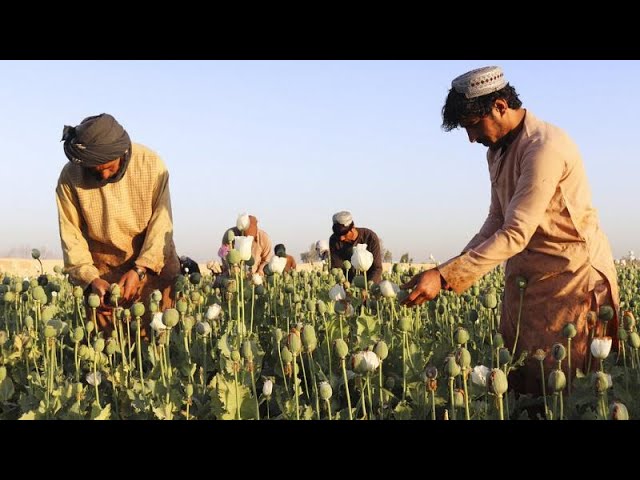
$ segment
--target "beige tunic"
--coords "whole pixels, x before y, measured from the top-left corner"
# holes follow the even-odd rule
[[[146,303],[152,290],[168,288],[179,271],[179,262],[173,239],[173,228],[169,186],[169,174],[161,158],[153,151],[139,144],[132,144],[132,156],[125,174],[120,181],[99,187],[92,171],[68,162],[61,171],[56,190],[60,233],[65,269],[73,283],[86,288],[95,278],[100,277],[111,283],[119,281],[120,277],[135,265],[147,268],[149,273],[143,283],[142,300]]]
[[[252,243],[252,256],[254,260],[254,263],[251,268],[253,273],[263,274],[264,268],[268,263],[273,255],[272,248],[272,243],[268,234],[264,231],[258,228],[257,234]],[[227,230],[232,230],[235,236],[243,236],[242,232],[236,227],[228,228],[223,235],[222,244],[225,244],[226,234]],[[222,261],[226,269],[228,269],[228,265],[223,257]]]
[[[540,120],[527,110],[523,129],[504,152],[488,150],[487,156],[491,180],[491,202],[488,217],[477,235],[469,242],[462,254],[439,267],[441,274],[455,292],[461,293],[499,264],[506,261],[505,294],[500,329],[510,350],[514,342],[519,302],[519,291],[515,279],[520,274],[529,280],[524,299],[516,356],[523,350],[529,351],[529,360],[517,375],[517,390],[538,393],[540,387],[539,366],[531,356],[538,347],[547,350],[556,342],[567,344],[561,330],[567,322],[575,322],[578,333],[572,342],[572,367],[584,368],[588,339],[585,315],[591,307],[592,293],[596,285],[608,282],[609,292],[608,300],[617,312],[619,301],[617,278],[609,242],[599,226],[597,212],[592,206],[590,189],[578,148],[563,130]],[[547,370],[554,363],[547,356]]]

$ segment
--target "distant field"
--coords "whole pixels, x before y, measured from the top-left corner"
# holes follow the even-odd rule
[[[9,258],[0,258],[0,272],[9,273],[13,275],[34,276],[39,275],[40,271],[39,261],[31,259]],[[52,273],[55,266],[60,264],[61,268],[63,264],[62,260],[47,259],[42,261],[43,267],[46,273]],[[297,271],[308,271],[314,268],[320,269],[320,263],[309,264],[297,263]],[[206,262],[198,265],[202,273],[207,273]],[[392,263],[384,263],[383,266],[384,271],[390,271]],[[434,264],[415,264],[420,267],[431,268]]]

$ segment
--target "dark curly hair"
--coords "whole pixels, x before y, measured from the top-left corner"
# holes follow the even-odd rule
[[[442,109],[442,115],[443,119],[442,128],[447,132],[459,127],[463,119],[471,117],[484,117],[490,113],[496,100],[500,98],[507,102],[509,108],[516,109],[520,108],[522,104],[514,87],[508,85],[493,93],[469,99],[462,93],[457,92],[454,88],[450,88],[445,104]]]

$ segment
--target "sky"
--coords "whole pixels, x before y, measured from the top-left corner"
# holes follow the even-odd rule
[[[584,161],[600,223],[612,246],[614,257],[620,258],[630,250],[640,252],[640,157],[638,153],[640,98],[640,61],[503,60],[337,61],[321,60],[291,61],[138,60],[112,61],[0,60],[0,117],[2,225],[0,229],[0,257],[30,252],[31,248],[42,248],[45,258],[62,258],[54,190],[62,167],[67,163],[60,140],[64,125],[77,125],[87,116],[110,112],[136,141],[158,152],[168,167],[177,252],[201,262],[216,259],[222,235],[243,211],[256,216],[274,244],[283,243],[296,260],[316,241],[330,237],[332,215],[339,210],[351,210],[355,224],[375,231],[396,262],[404,252],[419,263],[432,255],[440,262],[458,254],[484,222],[491,199],[485,146],[469,143],[465,130],[442,131],[441,110],[453,78],[469,70],[488,65],[501,65],[508,81],[517,89],[524,106],[539,118],[563,128],[578,145]]]

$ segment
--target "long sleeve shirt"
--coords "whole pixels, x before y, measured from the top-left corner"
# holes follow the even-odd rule
[[[109,278],[109,281],[117,281],[110,273],[116,272],[118,276],[136,265],[160,275],[179,273],[179,263],[173,239],[173,227],[169,185],[169,174],[165,165],[157,154],[143,145],[133,143],[132,156],[125,174],[118,182],[101,184],[93,171],[68,162],[63,168],[59,178],[56,190],[60,234],[65,268],[73,282],[85,288],[97,277]]]

